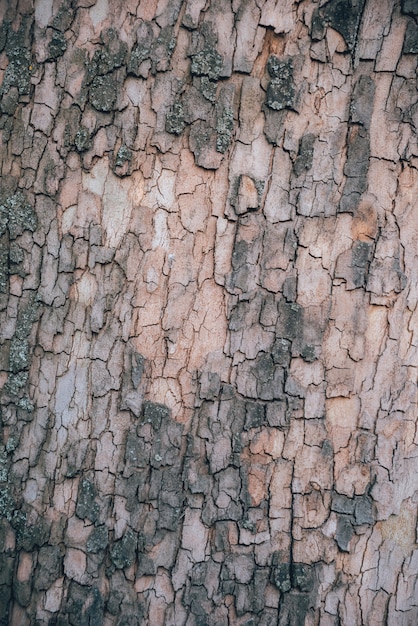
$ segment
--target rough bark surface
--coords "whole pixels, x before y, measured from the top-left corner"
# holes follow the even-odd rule
[[[1,159],[0,236],[0,382],[1,388],[0,511],[0,624],[75,626],[268,626],[412,626],[418,623],[417,540],[418,469],[417,408],[418,324],[418,174],[416,70],[418,3],[414,0],[34,0],[0,2]]]

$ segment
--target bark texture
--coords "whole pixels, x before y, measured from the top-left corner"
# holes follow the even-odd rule
[[[0,490],[0,625],[77,626],[338,626],[413,626],[418,623],[417,475],[418,257],[418,174],[416,70],[418,3],[414,0],[37,0],[0,3],[1,158],[0,237],[0,363],[1,407]]]

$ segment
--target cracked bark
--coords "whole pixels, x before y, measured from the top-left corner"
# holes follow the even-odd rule
[[[412,625],[418,621],[417,444],[418,291],[416,286],[418,223],[415,208],[418,176],[416,70],[418,8],[413,0],[302,2],[105,1],[54,2],[38,1],[0,4],[1,155],[0,222],[0,377],[1,395],[0,502],[0,625],[221,625]]]

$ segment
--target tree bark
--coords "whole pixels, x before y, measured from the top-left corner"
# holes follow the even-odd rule
[[[0,625],[159,626],[287,625],[294,626],[411,626],[418,623],[417,473],[418,259],[418,176],[416,68],[418,6],[416,0],[158,0],[16,0],[0,4],[1,155],[0,240],[0,367],[1,405],[0,491]]]

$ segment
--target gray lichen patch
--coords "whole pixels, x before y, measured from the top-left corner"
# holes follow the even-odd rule
[[[32,206],[26,200],[22,192],[18,192],[10,197],[0,206],[0,237],[7,229],[11,239],[15,239],[19,236],[26,230],[34,232],[37,226],[37,218]]]
[[[9,364],[9,370],[12,374],[9,378],[9,386],[21,387],[20,381],[26,384],[27,374],[31,361],[31,348],[29,342],[29,338],[33,324],[38,316],[38,308],[37,303],[33,300],[19,314],[15,332],[10,343]],[[18,377],[24,375],[21,381]]]
[[[137,77],[141,77],[146,78],[149,68],[150,62],[147,67],[145,63],[150,57],[151,48],[147,46],[138,44],[132,49],[128,63],[127,68],[128,74],[131,74]]]
[[[355,84],[350,104],[350,124],[347,139],[347,159],[344,166],[344,172],[346,180],[340,204],[339,211],[354,213],[359,203],[361,197],[367,188],[370,153],[370,127],[374,101],[375,89],[375,83],[369,76],[361,75]]]
[[[266,101],[266,105],[273,110],[279,111],[286,108],[290,109],[294,108],[295,102],[295,90],[293,72],[293,64],[292,59],[282,60],[273,55],[270,56],[267,64],[267,68],[271,78],[267,88]]]
[[[141,354],[135,351],[131,354],[132,361],[131,378],[131,382],[135,390],[141,382],[143,377],[146,365],[146,361],[145,357]]]
[[[152,22],[144,21],[139,26],[136,33],[136,42],[133,47],[128,60],[127,69],[128,73],[138,77],[146,78],[149,72],[151,65],[151,51],[155,37],[155,33],[154,30],[155,26]]]
[[[173,104],[166,116],[166,126],[165,124],[166,131],[172,134],[179,135],[181,134],[186,126],[184,109],[182,104],[179,100]]]
[[[212,80],[217,80],[221,74],[223,65],[223,60],[221,55],[213,48],[209,47],[207,47],[191,57],[191,74],[198,76],[205,76]]]
[[[18,397],[26,386],[30,374],[26,371],[20,371],[16,374],[12,373],[10,374],[6,383],[4,387],[5,391],[12,397]]]
[[[67,48],[67,42],[65,37],[63,33],[59,31],[53,31],[51,39],[48,46],[49,56],[50,59],[55,60],[64,55]]]
[[[121,41],[114,29],[107,29],[101,36],[101,47],[96,49],[92,59],[86,63],[87,67],[84,83],[84,88],[89,88],[89,98],[90,102],[97,111],[108,113],[114,109],[117,98],[118,88],[118,81],[122,79],[123,67],[125,63],[127,55],[127,46],[125,42]]]
[[[132,163],[133,155],[132,151],[129,147],[124,144],[122,144],[119,148],[115,156],[113,166],[113,171],[117,176],[121,177],[126,176],[131,174],[132,168]]]
[[[16,534],[17,546],[20,549],[31,551],[36,547],[42,546],[45,542],[48,535],[48,524],[46,520],[41,518],[34,510],[30,516],[29,512],[21,509],[15,511],[11,522]]]
[[[34,411],[35,407],[32,401],[28,397],[24,395],[17,400],[16,405],[17,409],[21,409],[20,414],[22,418],[26,421],[31,421],[32,417],[31,415]]]
[[[270,575],[270,581],[282,592],[289,592],[292,586],[290,575],[290,565],[287,561],[282,562],[283,556],[279,553],[274,553],[272,561],[272,565]]]
[[[340,550],[344,552],[348,552],[350,543],[353,536],[354,532],[353,526],[349,516],[343,515],[338,515],[337,520],[337,528],[335,537],[338,546]]]
[[[76,148],[79,153],[83,152],[87,150],[91,147],[91,139],[89,131],[86,127],[82,126],[78,130],[75,136],[74,143]]]
[[[9,450],[7,446],[0,445],[0,483],[6,483],[8,479],[9,462],[8,457],[8,453],[12,450]]]
[[[149,401],[145,401],[143,405],[142,418],[143,422],[151,424],[155,430],[159,430],[161,427],[163,421],[167,420],[170,416],[170,412],[167,406],[165,405]]]
[[[11,265],[11,274],[14,268],[16,273],[22,274],[19,266],[22,262],[24,258],[24,253],[22,249],[16,242],[12,242],[10,246],[9,260]],[[15,268],[12,267],[15,266]]]
[[[316,351],[315,346],[311,345],[307,345],[303,346],[302,351],[301,349],[300,355],[306,363],[311,363],[317,359]]]
[[[20,371],[28,368],[30,361],[30,352],[29,343],[26,337],[18,337],[16,334],[11,341],[10,350],[10,363],[9,367],[11,372],[16,373]]]
[[[18,103],[19,99],[19,92],[16,87],[12,86],[6,93],[4,93],[1,99],[0,105],[2,113],[7,114],[11,116],[15,113]]]
[[[76,509],[76,515],[82,519],[88,519],[94,523],[98,518],[99,512],[99,505],[95,500],[97,493],[96,489],[92,482],[86,478],[83,478],[80,482],[78,493]]]
[[[16,503],[11,491],[10,485],[4,482],[0,486],[0,519],[3,518],[10,522],[13,517],[13,513],[16,507]]]
[[[70,0],[65,0],[59,4],[59,7],[57,12],[53,19],[52,24],[53,28],[61,32],[67,31],[70,27],[74,19],[74,12],[72,9]]]
[[[3,34],[5,41],[5,47],[9,62],[4,75],[2,84],[0,88],[0,97],[8,93],[11,88],[16,87],[20,96],[25,96],[30,93],[31,85],[32,58],[29,48],[29,37],[27,33],[27,25],[25,19],[18,30],[14,30],[9,23],[5,22],[4,27]]]
[[[231,143],[232,139],[234,125],[234,121],[233,112],[231,108],[225,108],[217,115],[217,119],[216,132],[217,130],[216,147],[217,151],[221,153],[225,153]]]
[[[366,285],[370,263],[372,259],[374,249],[374,245],[371,243],[363,241],[357,241],[353,243],[352,252],[352,261],[351,265],[353,276],[353,282],[355,287],[363,287]]]
[[[132,152],[126,145],[122,145],[119,149],[117,153],[115,163],[116,167],[120,167],[127,163],[131,162],[132,158]]]
[[[212,80],[207,76],[204,75],[195,80],[200,80],[200,86],[199,84],[200,91],[205,98],[210,102],[216,102],[216,94],[217,82]]]
[[[154,28],[151,23],[143,22],[138,30],[138,42],[133,48],[128,61],[128,73],[138,77],[146,78],[151,70],[154,75],[158,72],[164,72],[170,69],[172,55],[176,45],[176,40],[174,35],[173,28],[169,25],[161,29],[157,36],[154,32]]]
[[[20,96],[29,94],[30,90],[30,85],[31,73],[30,69],[31,63],[31,57],[29,51],[22,49],[13,55],[6,70],[2,85],[1,84],[0,91],[1,95],[7,93],[12,87],[16,87]]]
[[[89,96],[90,101],[93,107],[98,111],[107,113],[113,111],[117,97],[117,84],[115,78],[111,75],[107,75],[103,76],[96,76],[93,80],[90,87]]]
[[[0,240],[0,293],[7,293],[8,280],[9,276],[9,243],[5,237]]]
[[[4,49],[6,45],[7,39],[7,35],[10,23],[5,20],[4,20],[0,26],[0,51],[1,53]]]
[[[38,589],[48,589],[53,583],[62,573],[63,566],[62,562],[63,550],[63,546],[47,546],[49,545],[40,547],[38,555],[38,560],[35,587]]]
[[[291,566],[291,571],[292,587],[301,591],[302,592],[310,592],[314,590],[315,586],[315,566],[310,564],[300,563],[302,562],[293,562]]]
[[[151,47],[151,54],[150,54],[152,65],[152,73],[167,71],[170,68],[171,58],[176,45],[176,39],[175,39],[172,27],[168,25],[162,29]]]
[[[108,529],[104,524],[94,528],[92,532],[87,540],[86,546],[88,552],[93,553],[97,553],[101,551],[105,550],[109,542],[108,535]]]

